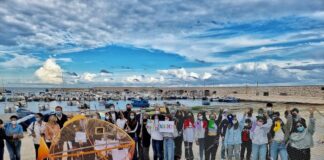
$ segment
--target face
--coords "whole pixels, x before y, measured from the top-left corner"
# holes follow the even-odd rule
[[[12,118],[9,120],[13,121],[17,121],[17,119],[16,118]]]
[[[55,111],[58,112],[62,112],[62,109],[58,107],[59,108],[55,108]]]
[[[54,116],[52,116],[48,119],[52,122],[57,122],[57,118]]]

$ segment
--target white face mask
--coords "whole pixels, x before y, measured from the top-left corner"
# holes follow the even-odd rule
[[[237,120],[233,120],[233,124],[236,124],[238,121]]]
[[[134,119],[134,116],[130,116],[130,119]]]
[[[160,114],[160,111],[155,111],[155,114]]]
[[[36,121],[39,122],[41,121],[41,118],[36,118]]]
[[[110,111],[113,112],[116,110],[113,108],[111,108]]]
[[[15,125],[17,124],[17,121],[11,121],[12,124]]]
[[[167,119],[166,117],[165,121],[169,121],[168,117]]]
[[[203,116],[199,116],[198,119],[201,120],[203,119]]]

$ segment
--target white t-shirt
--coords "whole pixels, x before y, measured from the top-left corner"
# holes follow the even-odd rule
[[[124,129],[125,125],[127,121],[126,119],[117,119],[116,124],[116,125],[122,129]]]

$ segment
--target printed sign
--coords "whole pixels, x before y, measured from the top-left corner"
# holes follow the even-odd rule
[[[157,122],[152,121],[148,121],[146,126],[148,130],[155,131],[163,132],[168,133],[173,133],[174,131],[174,121],[160,121],[156,123]]]

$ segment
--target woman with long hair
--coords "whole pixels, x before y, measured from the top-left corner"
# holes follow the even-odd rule
[[[60,132],[60,127],[58,123],[57,122],[57,117],[55,115],[51,115],[49,118],[47,123],[46,124],[44,133],[45,137],[45,141],[48,147],[50,148],[51,144],[54,139]]]
[[[183,128],[183,138],[185,145],[185,158],[188,160],[193,160],[194,158],[192,147],[193,141],[194,143],[195,126],[194,121],[194,117],[192,112],[188,112],[186,117],[184,121]]]
[[[228,160],[232,160],[233,156],[235,159],[235,160],[239,160],[240,158],[240,149],[242,141],[241,138],[241,134],[244,126],[245,116],[247,114],[245,114],[240,122],[239,123],[236,115],[233,115],[231,114],[226,117],[228,118],[229,122],[225,136],[224,143],[225,147],[227,150],[228,156]]]

